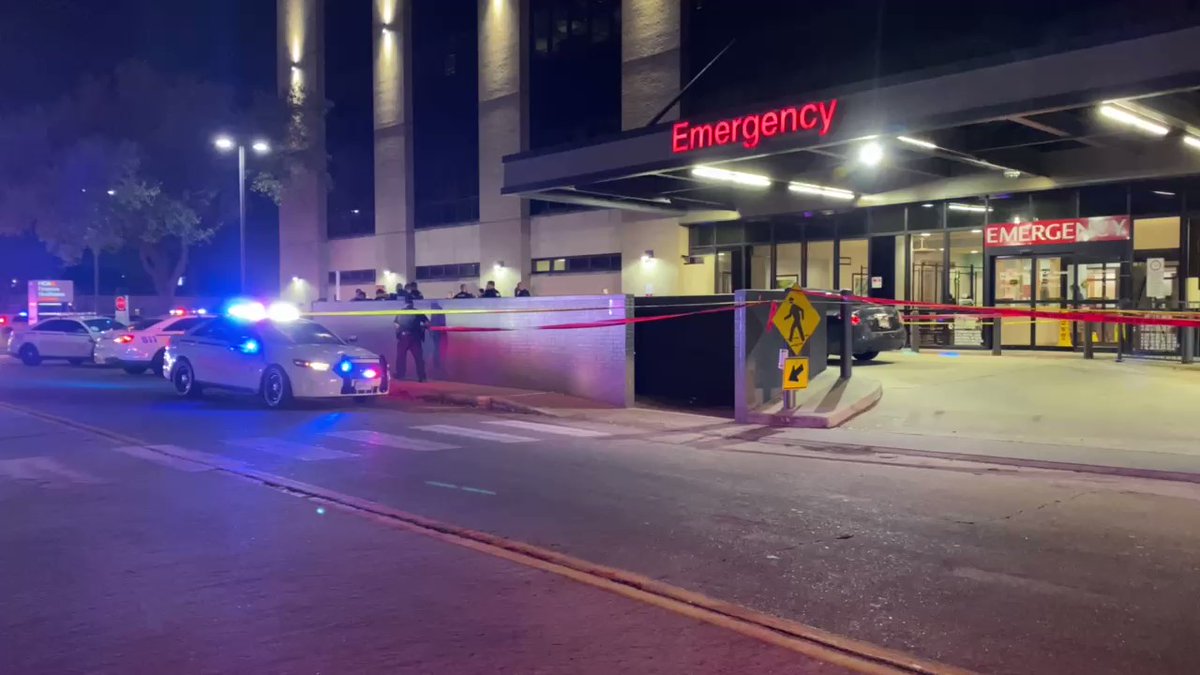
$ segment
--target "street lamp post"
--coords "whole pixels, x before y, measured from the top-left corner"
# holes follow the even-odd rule
[[[236,148],[238,155],[238,184],[239,206],[239,292],[244,294],[246,290],[246,246],[245,241],[246,233],[246,145],[227,135],[220,135],[214,141],[215,147],[222,152],[228,152]],[[270,150],[270,145],[264,140],[254,140],[251,145],[251,149],[258,154],[267,154]]]

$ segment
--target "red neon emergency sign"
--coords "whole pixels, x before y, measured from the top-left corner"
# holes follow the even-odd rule
[[[986,226],[984,235],[985,247],[1031,246],[1129,240],[1130,236],[1129,220],[1128,216],[1107,216],[1074,219],[992,224]]]
[[[838,101],[833,99],[828,101],[813,102],[798,106],[788,107],[709,123],[695,124],[685,121],[674,123],[672,130],[672,152],[678,154],[706,148],[741,143],[746,149],[754,149],[764,139],[780,135],[816,130],[819,136],[827,135],[835,119]]]

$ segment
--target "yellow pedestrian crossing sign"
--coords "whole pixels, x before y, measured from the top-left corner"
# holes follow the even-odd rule
[[[793,286],[789,291],[784,301],[779,306],[771,320],[773,324],[784,338],[793,354],[799,355],[804,345],[821,325],[821,316],[801,289]]]
[[[790,357],[786,360],[782,378],[782,388],[786,391],[807,389],[809,382],[809,359],[806,357]]]

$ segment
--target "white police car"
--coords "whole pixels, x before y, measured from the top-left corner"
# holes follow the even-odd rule
[[[136,323],[126,332],[99,341],[96,345],[94,359],[97,364],[118,366],[131,374],[142,374],[149,368],[156,374],[162,374],[165,351],[172,337],[184,334],[212,318],[201,314],[188,315],[176,314],[170,316],[144,320]]]
[[[25,330],[15,330],[9,341],[8,351],[27,365],[36,366],[46,359],[64,359],[75,366],[92,360],[96,345],[114,331],[125,329],[124,325],[110,318],[93,315],[61,315],[43,320]]]
[[[318,323],[302,319],[294,306],[276,303],[268,309],[256,302],[231,307],[227,315],[205,323],[184,335],[172,339],[165,352],[163,373],[180,396],[198,397],[205,388],[217,388],[256,394],[267,408],[283,408],[295,398],[352,398],[360,403],[388,392],[387,363],[381,356],[346,342]]]

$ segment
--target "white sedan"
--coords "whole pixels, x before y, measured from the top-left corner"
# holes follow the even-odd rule
[[[149,368],[156,374],[162,374],[165,350],[172,338],[190,331],[211,318],[203,315],[191,315],[149,319],[136,323],[126,332],[98,342],[95,349],[94,357],[96,364],[120,366],[129,374],[142,374]]]
[[[387,363],[381,356],[347,343],[320,324],[285,313],[283,317],[242,319],[227,316],[215,319],[182,336],[174,338],[164,354],[164,374],[179,396],[194,397],[210,387],[256,394],[267,408],[284,408],[295,398],[352,398],[360,403],[388,392]]]
[[[110,318],[91,315],[74,315],[49,318],[39,322],[26,330],[15,331],[9,341],[9,352],[28,366],[37,366],[45,359],[64,359],[75,366],[92,360],[96,345],[111,332],[125,329],[124,325]]]

